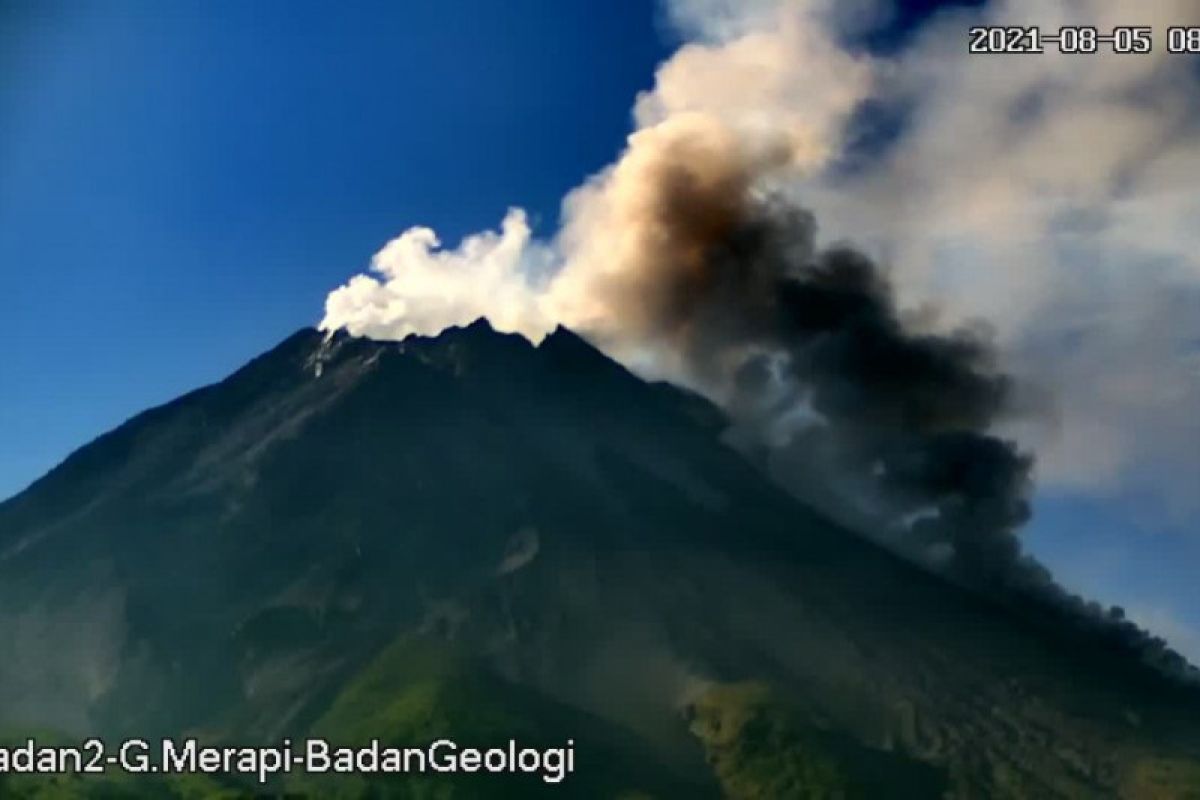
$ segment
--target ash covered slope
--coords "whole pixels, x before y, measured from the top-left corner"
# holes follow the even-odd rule
[[[84,448],[0,510],[0,634],[12,645],[0,672],[2,726],[140,734],[197,730],[215,739],[270,739],[313,729],[380,656],[447,642],[489,675],[597,720],[597,739],[623,730],[675,774],[703,765],[701,743],[680,712],[690,705],[711,711],[726,686],[763,685],[812,729],[936,768],[959,796],[1135,796],[1157,781],[1170,783],[1200,751],[1199,695],[1147,669],[1115,640],[987,604],[843,531],[776,488],[720,440],[724,420],[708,403],[668,386],[646,384],[561,328],[538,347],[479,324],[390,344],[300,332],[224,381],[142,415]],[[746,748],[704,741],[726,776],[754,772],[734,758]]]

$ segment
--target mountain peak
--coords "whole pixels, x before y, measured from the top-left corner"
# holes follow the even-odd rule
[[[484,315],[465,325],[458,325],[447,328],[437,335],[424,337],[422,338],[437,339],[444,336],[453,338],[458,336],[475,337],[473,338],[488,337],[496,335],[506,335],[499,332]]]
[[[21,658],[0,662],[0,722],[127,736],[214,729],[242,742],[308,735],[341,688],[383,691],[378,664],[402,662],[436,639],[532,698],[548,697],[635,736],[643,752],[703,775],[705,753],[687,749],[699,722],[679,716],[701,686],[705,719],[756,717],[810,738],[813,719],[855,744],[828,750],[873,758],[884,749],[948,773],[963,797],[1002,778],[1019,781],[1019,796],[1105,796],[1150,753],[1172,760],[1200,749],[1192,718],[1195,696],[1099,645],[1031,625],[851,535],[780,489],[724,443],[711,405],[679,389],[643,382],[573,331],[557,328],[538,346],[480,321],[433,336],[383,342],[303,329],[222,381],[139,416],[76,454],[64,466],[0,509],[0,609],[0,636],[21,644]],[[724,737],[706,739],[725,765],[743,753]],[[776,689],[799,709],[784,720],[769,705]],[[770,692],[720,691],[724,683],[772,687]]]

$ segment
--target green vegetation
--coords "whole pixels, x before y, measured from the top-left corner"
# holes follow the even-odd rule
[[[167,777],[136,775],[117,771],[99,775],[83,775],[70,774],[54,776],[26,775],[11,775],[0,777],[0,797],[15,800],[119,800],[131,798],[145,798],[149,800],[242,800],[253,796],[249,793],[227,787],[208,777],[196,775],[184,775]]]
[[[573,741],[576,771],[555,784],[543,782],[541,775],[447,774],[376,775],[348,774],[309,775],[294,773],[283,786],[269,786],[266,795],[206,776],[131,775],[114,769],[104,775],[0,776],[0,797],[24,800],[52,800],[150,798],[157,800],[231,800],[284,793],[290,798],[394,798],[398,800],[456,800],[460,798],[505,798],[572,797],[620,800],[710,796],[709,787],[681,780],[658,766],[632,734],[499,677],[453,647],[416,637],[406,637],[392,644],[350,679],[308,733],[336,747],[368,746],[376,738],[382,746],[421,747],[444,737],[466,748],[506,747],[510,738],[525,747],[564,748]],[[63,737],[48,734],[37,738],[45,744],[65,742]]]
[[[305,776],[294,781],[288,788],[315,796],[338,798],[402,798],[406,800],[447,800],[478,797],[500,798],[569,797],[608,798],[696,797],[697,789],[664,772],[635,742],[633,735],[526,688],[505,681],[449,646],[418,638],[403,638],[387,648],[351,681],[313,726],[312,736],[325,739],[335,746],[364,746],[377,738],[384,746],[419,746],[444,738],[472,748],[505,747],[511,738],[523,746],[560,749],[573,740],[576,756],[576,771],[557,784],[545,783],[540,775],[407,775],[370,778],[362,775]]]
[[[925,765],[869,748],[812,726],[767,687],[757,682],[714,686],[701,695],[689,708],[691,730],[703,745],[725,795],[730,800],[772,800],[779,797],[800,800],[839,800],[843,798],[897,797],[932,798],[941,797],[945,787],[937,771]]]
[[[1123,795],[1134,800],[1200,800],[1200,763],[1181,759],[1155,758],[1147,758],[1135,763],[1123,789]]]

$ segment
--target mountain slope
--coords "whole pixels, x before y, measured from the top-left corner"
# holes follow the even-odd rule
[[[1100,637],[1029,621],[977,599],[851,535],[780,491],[721,441],[722,417],[710,404],[677,389],[643,382],[564,329],[536,347],[478,323],[437,337],[389,344],[300,332],[224,381],[141,415],[82,449],[24,493],[0,506],[0,628],[14,655],[0,667],[0,725],[149,736],[188,730],[215,740],[274,740],[320,728],[344,692],[403,637],[448,642],[507,685],[614,726],[645,747],[667,775],[707,773],[714,791],[719,783],[682,711],[718,686],[756,680],[807,726],[944,771],[953,796],[1135,796],[1151,775],[1182,783],[1200,750],[1197,691],[1167,681]]]

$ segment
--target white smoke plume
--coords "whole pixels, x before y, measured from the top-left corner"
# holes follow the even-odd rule
[[[1200,5],[1184,0],[1130,6],[1090,0],[1059,4],[995,0],[983,9],[942,13],[895,55],[869,55],[851,44],[852,34],[889,13],[885,2],[679,0],[669,6],[671,18],[690,40],[658,69],[654,89],[635,100],[634,131],[616,162],[564,198],[560,230],[540,241],[533,238],[522,212],[510,211],[499,232],[480,233],[445,251],[428,228],[409,229],[375,256],[372,276],[358,276],[329,296],[322,328],[394,340],[486,317],[500,330],[521,332],[536,342],[560,322],[585,334],[625,362],[706,388],[720,399],[727,387],[704,384],[678,350],[699,317],[655,304],[692,278],[709,245],[729,234],[741,203],[783,196],[813,211],[825,241],[849,240],[886,266],[902,313],[931,330],[954,331],[969,320],[987,320],[1007,367],[1047,387],[1056,398],[1056,421],[1009,427],[1037,456],[1040,481],[1090,491],[1153,491],[1166,511],[1196,512],[1200,477],[1200,361],[1200,123],[1193,61],[1165,51],[1167,25],[1200,24]],[[1059,25],[1151,25],[1156,39],[1152,54],[970,56],[965,28],[980,23]],[[864,154],[858,143],[868,107],[901,120],[894,140]]]
[[[537,342],[555,325],[542,311],[544,290],[534,281],[537,244],[531,241],[531,232],[524,211],[512,208],[504,219],[499,232],[483,232],[468,237],[453,251],[442,250],[437,234],[427,227],[413,227],[386,245],[372,260],[372,270],[378,277],[358,275],[328,296],[322,330],[346,329],[350,334],[381,340],[398,340],[414,334],[432,336],[451,326],[462,326],[486,316],[497,330],[520,333]]]

